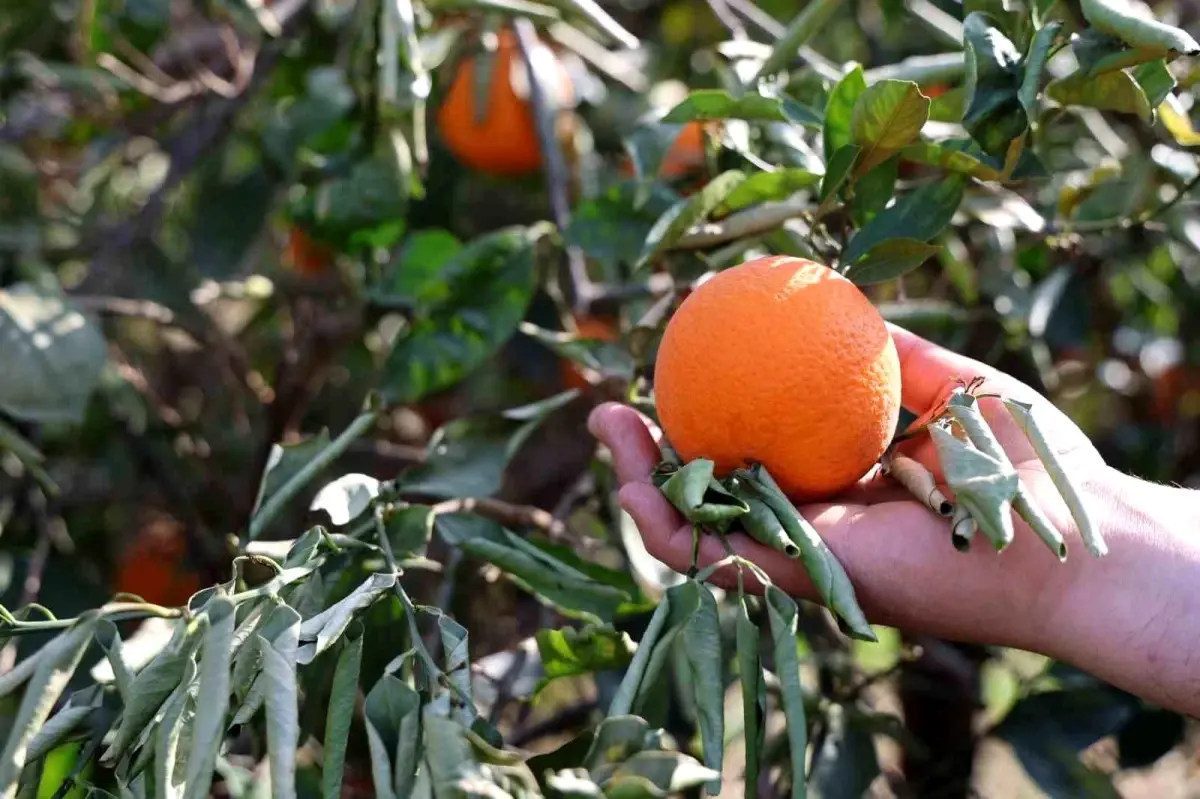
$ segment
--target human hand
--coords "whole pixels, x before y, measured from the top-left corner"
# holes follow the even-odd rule
[[[1145,483],[1110,469],[1081,430],[1034,389],[980,362],[952,353],[893,325],[891,330],[901,362],[903,406],[920,415],[939,404],[956,381],[984,380],[980,393],[994,393],[1033,405],[1041,427],[1098,521],[1111,553],[1099,560],[1086,553],[1071,516],[1025,436],[997,399],[981,398],[980,408],[1033,498],[1068,541],[1069,558],[1061,564],[1018,516],[1014,542],[1000,555],[979,541],[967,554],[955,551],[949,541],[948,523],[891,481],[873,474],[834,501],[798,507],[846,568],[866,616],[873,622],[948,639],[1010,646],[1038,652],[1072,663],[1126,689],[1185,712],[1200,712],[1200,555],[1200,502],[1194,493]],[[593,411],[589,429],[610,449],[620,487],[619,504],[636,522],[650,554],[682,573],[692,564],[692,528],[651,482],[651,471],[661,459],[658,430],[632,408],[609,402]],[[734,551],[760,565],[777,586],[795,596],[816,601],[817,595],[801,564],[737,532],[726,536]],[[945,483],[931,441],[921,435],[899,447]],[[700,566],[720,560],[727,552],[714,536],[704,536],[700,546]],[[717,585],[734,586],[737,573],[730,567],[712,576]]]

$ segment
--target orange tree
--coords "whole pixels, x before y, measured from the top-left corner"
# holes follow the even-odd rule
[[[719,792],[731,796],[1010,795],[1032,780],[1051,796],[1111,796],[1130,770],[1155,767],[1189,735],[1185,721],[1069,668],[1014,649],[967,647],[866,624],[845,570],[813,540],[766,470],[717,475],[702,443],[665,451],[657,482],[703,536],[745,525],[832,579],[822,591],[841,628],[817,605],[713,590],[704,571],[675,574],[651,559],[616,502],[611,464],[583,427],[596,403],[619,398],[656,417],[654,363],[677,308],[715,273],[769,254],[815,260],[849,290],[841,300],[998,365],[1046,392],[1086,429],[1110,463],[1154,479],[1186,483],[1200,476],[1197,280],[1195,72],[1192,11],[1163,3],[1158,21],[1115,0],[993,2],[765,3],[684,0],[608,11],[590,0],[290,0],[202,3],[59,1],[0,9],[0,532],[0,796],[375,796],[651,797]],[[898,429],[930,409],[871,406],[871,386],[856,398],[786,396],[788,418],[896,419]],[[705,352],[703,333],[668,354],[687,413],[721,413],[720,394],[694,398],[706,354],[725,366],[736,352]],[[984,496],[961,508],[925,495],[1003,548],[1009,497]],[[733,451],[755,442],[725,421],[717,433]]]

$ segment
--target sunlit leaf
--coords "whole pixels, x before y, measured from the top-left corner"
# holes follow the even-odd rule
[[[708,218],[747,177],[742,171],[730,170],[714,178],[694,195],[677,203],[659,217],[648,234],[634,268],[641,269],[671,247],[692,227]]]
[[[909,238],[891,238],[877,244],[846,269],[845,276],[858,285],[865,285],[895,279],[917,268],[941,250],[940,246]]]
[[[1051,82],[1046,89],[1047,96],[1062,105],[1087,107],[1138,115],[1143,121],[1150,122],[1152,118],[1152,109],[1144,91],[1132,75],[1122,69],[1091,76],[1079,71]]]
[[[589,625],[579,629],[571,627],[539,630],[535,635],[545,677],[539,688],[555,678],[618,669],[628,666],[636,648],[629,635],[609,627]]]
[[[867,88],[856,101],[851,115],[851,141],[861,147],[856,170],[859,174],[867,172],[888,159],[896,152],[916,139],[928,118],[930,100],[922,95],[916,82],[895,80],[882,80]]]
[[[861,66],[856,65],[832,90],[827,101],[824,113],[823,136],[823,150],[827,165],[826,174],[832,173],[831,162],[838,151],[852,142],[851,132],[854,109],[859,99],[867,89],[864,73]]]
[[[951,221],[963,198],[966,186],[966,177],[955,174],[923,186],[901,197],[894,204],[877,215],[851,238],[843,254],[843,263],[852,265],[876,246],[890,239],[904,238],[927,242],[939,235]]]
[[[786,168],[771,172],[761,172],[753,174],[738,186],[725,198],[718,213],[724,215],[759,203],[786,199],[803,190],[812,188],[820,183],[822,176],[800,168]]]

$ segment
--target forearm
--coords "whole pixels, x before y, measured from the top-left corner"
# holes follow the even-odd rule
[[[1111,548],[1108,556],[1099,560],[1080,556],[1070,588],[1059,598],[1059,610],[1052,615],[1044,650],[1113,684],[1163,706],[1200,717],[1200,492],[1151,484],[1110,471],[1103,476],[1096,496],[1104,496],[1101,524]]]

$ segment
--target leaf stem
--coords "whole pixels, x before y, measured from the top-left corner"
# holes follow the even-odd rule
[[[378,412],[373,409],[363,413],[352,422],[341,434],[274,493],[269,498],[260,510],[252,519],[249,526],[249,540],[255,540],[260,536],[270,522],[282,511],[283,507],[323,469],[347,450],[352,443],[367,432],[375,423]]]
[[[115,603],[99,608],[101,617],[114,622],[155,618],[178,618],[184,616],[186,612],[184,608],[170,608],[149,603]],[[71,618],[35,621],[8,620],[0,621],[0,634],[16,636],[69,628],[78,621],[78,617]]]

